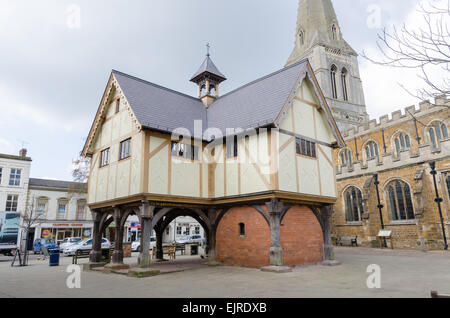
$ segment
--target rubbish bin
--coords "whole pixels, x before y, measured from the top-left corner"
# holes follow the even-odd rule
[[[56,249],[50,249],[48,250],[49,254],[49,265],[52,266],[59,266],[60,251],[59,248],[54,248]]]

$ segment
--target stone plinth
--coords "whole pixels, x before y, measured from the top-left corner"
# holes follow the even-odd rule
[[[160,270],[153,269],[149,268],[133,268],[128,271],[128,276],[132,277],[141,278],[149,277],[158,275],[160,274]]]

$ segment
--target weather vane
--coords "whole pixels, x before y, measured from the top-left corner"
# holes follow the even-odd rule
[[[210,54],[210,44],[209,41],[206,45],[207,49],[207,55],[209,58]]]

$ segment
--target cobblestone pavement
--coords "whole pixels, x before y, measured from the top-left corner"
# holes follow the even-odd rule
[[[289,298],[306,297],[324,297],[328,298],[339,297],[429,297],[431,289],[444,293],[450,293],[450,253],[438,251],[425,253],[417,251],[380,250],[360,248],[336,248],[335,253],[337,259],[343,264],[335,267],[312,265],[295,268],[293,272],[282,274],[268,273],[255,269],[232,267],[209,267],[205,265],[186,271],[139,279],[116,274],[106,274],[95,272],[81,272],[81,289],[69,289],[66,285],[67,276],[66,269],[72,258],[62,257],[60,267],[48,267],[48,261],[31,260],[29,267],[10,267],[10,262],[0,262],[0,297],[176,297],[255,297],[285,297]],[[371,264],[381,265],[381,289],[367,289],[366,281],[368,276],[367,267]],[[133,264],[136,260],[132,258],[126,261]]]

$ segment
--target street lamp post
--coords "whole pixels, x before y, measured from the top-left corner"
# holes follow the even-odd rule
[[[385,228],[383,219],[382,210],[384,206],[381,204],[379,190],[379,185],[380,183],[378,179],[378,174],[374,174],[374,178],[375,182],[374,183],[376,187],[377,198],[378,204],[379,213],[380,217],[381,227],[384,231],[384,227]],[[387,247],[386,237],[385,239],[384,237],[384,247]]]
[[[439,197],[439,192],[438,190],[436,176],[437,174],[435,162],[431,162],[429,163],[431,170],[431,175],[433,176],[433,180],[435,189],[436,197],[435,202],[437,203],[440,216],[440,218],[442,229],[444,241],[444,249],[448,251],[448,247],[447,240],[445,230],[444,221],[442,213],[441,204],[443,201],[443,199]]]

